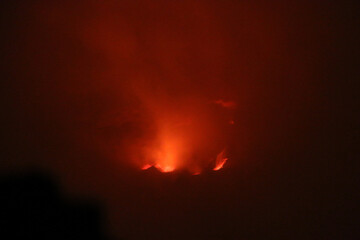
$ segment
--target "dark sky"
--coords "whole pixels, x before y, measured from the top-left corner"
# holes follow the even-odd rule
[[[354,1],[258,1],[139,1],[1,1],[1,10],[1,121],[3,138],[0,171],[1,177],[37,170],[51,175],[59,181],[63,194],[67,196],[85,196],[99,201],[106,218],[103,223],[109,234],[118,239],[354,239],[358,231],[354,213],[356,192],[358,188],[357,171],[353,164],[358,158],[358,123],[355,116],[359,40],[357,29],[359,25],[358,6]],[[236,123],[232,129],[222,135],[216,132],[216,136],[226,139],[229,159],[222,170],[215,172],[205,169],[202,174],[194,176],[184,171],[163,174],[152,168],[146,171],[139,170],[132,157],[139,152],[139,139],[148,139],[152,132],[153,122],[170,112],[193,117],[203,111],[203,101],[221,99],[235,101],[238,107],[231,113]],[[200,118],[208,117],[208,122],[215,122],[214,117],[220,114],[205,112]]]

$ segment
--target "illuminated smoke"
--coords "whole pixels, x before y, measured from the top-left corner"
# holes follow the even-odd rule
[[[123,9],[120,3],[110,1],[105,3],[90,2],[86,9],[79,11],[69,11],[67,5],[37,6],[42,14],[48,15],[50,26],[56,26],[81,44],[87,51],[97,55],[99,60],[94,65],[90,79],[83,79],[85,88],[105,99],[104,109],[98,123],[102,127],[107,126],[122,129],[117,142],[105,140],[117,155],[115,159],[123,160],[139,169],[145,170],[154,167],[163,173],[183,169],[193,174],[200,174],[205,169],[216,169],[224,165],[227,159],[223,150],[228,146],[234,120],[233,113],[236,107],[231,88],[223,77],[223,62],[227,61],[228,50],[225,43],[221,22],[210,5],[191,1],[183,1],[177,5],[166,2],[142,2],[143,8],[130,4]],[[61,29],[64,21],[68,23],[67,30]],[[74,26],[69,19],[77,20]],[[72,10],[78,6],[70,4]]]

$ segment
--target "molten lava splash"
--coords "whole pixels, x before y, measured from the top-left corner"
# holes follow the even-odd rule
[[[219,153],[216,158],[216,166],[212,169],[216,171],[222,169],[225,163],[228,159],[229,158],[225,157],[225,149]]]

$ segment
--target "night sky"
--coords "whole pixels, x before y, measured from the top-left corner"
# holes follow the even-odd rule
[[[1,84],[1,103],[2,149],[0,155],[0,181],[33,173],[48,176],[59,186],[59,194],[66,199],[81,199],[85,202],[96,202],[100,212],[99,223],[104,234],[115,239],[356,239],[359,234],[355,200],[359,186],[357,166],[359,136],[356,105],[359,61],[359,5],[354,1],[161,1],[136,0],[132,1],[26,1],[15,0],[0,2]],[[179,124],[187,126],[188,122],[196,122],[196,127],[182,127],[173,134],[187,140],[179,149],[187,158],[179,168],[165,174],[153,167],[141,171],[149,148],[156,148],[155,137]],[[212,171],[212,159],[225,147],[228,160],[220,171]],[[226,109],[213,103],[220,99],[237,106]],[[159,137],[161,143],[173,143],[173,135],[171,139]],[[199,165],[202,173],[194,176],[191,171]],[[230,120],[235,122],[230,126],[226,125]]]

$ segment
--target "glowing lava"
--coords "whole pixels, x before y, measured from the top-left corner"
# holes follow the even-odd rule
[[[221,167],[222,169],[225,163],[228,159],[229,158],[225,157],[225,150],[224,150],[218,154],[216,160],[216,166],[212,169],[216,171],[221,169]]]
[[[150,168],[152,165],[148,164],[146,164],[141,167],[142,170],[146,170]]]

